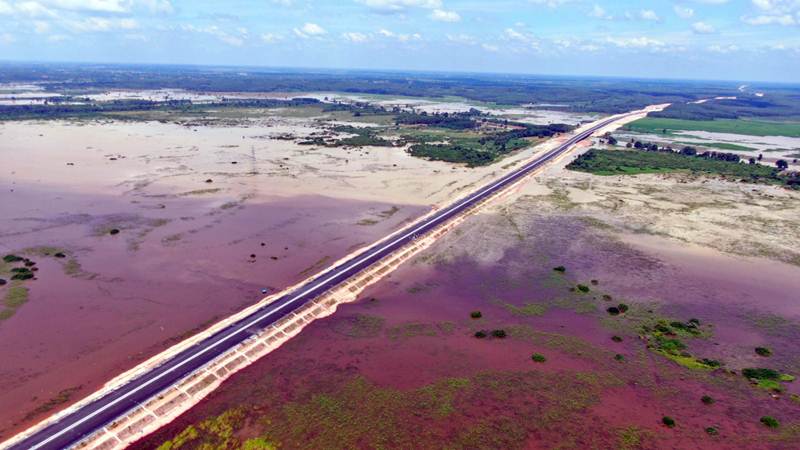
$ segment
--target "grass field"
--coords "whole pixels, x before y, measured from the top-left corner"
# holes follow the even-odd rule
[[[719,142],[697,143],[699,142],[688,142],[678,141],[678,143],[691,146],[700,147],[719,149],[729,150],[734,151],[741,151],[745,152],[750,151],[756,151],[756,148],[748,147],[743,145],[727,143]]]
[[[701,131],[758,136],[777,136],[800,137],[800,123],[782,122],[770,122],[743,120],[720,119],[716,120],[703,120],[702,121],[662,118],[644,118],[631,123],[625,127],[629,130],[635,132],[660,134],[680,131]]]
[[[729,178],[733,181],[743,180],[749,182],[777,184],[784,184],[788,181],[779,175],[777,169],[758,164],[750,164],[716,160],[665,152],[649,152],[633,150],[602,150],[592,149],[568,165],[567,169],[586,172],[598,175],[628,175],[648,173],[667,173],[680,172],[713,175]]]

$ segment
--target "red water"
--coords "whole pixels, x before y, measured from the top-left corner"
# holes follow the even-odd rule
[[[639,448],[792,448],[791,441],[773,441],[758,419],[771,414],[787,425],[800,421],[800,408],[786,397],[775,401],[766,392],[751,387],[740,376],[691,372],[646,349],[636,335],[625,335],[624,343],[611,342],[613,332],[600,325],[605,312],[581,313],[557,307],[536,318],[513,315],[497,301],[514,304],[543,303],[566,294],[564,285],[552,285],[552,266],[567,265],[570,284],[598,278],[600,285],[592,288],[628,302],[658,302],[665,313],[680,318],[696,317],[720,330],[706,345],[695,346],[707,357],[718,357],[715,348],[731,349],[765,339],[784,353],[768,363],[786,367],[800,356],[795,335],[769,335],[741,318],[741,305],[725,302],[732,294],[747,298],[758,295],[758,286],[737,283],[735,290],[712,281],[702,272],[676,270],[681,266],[603,239],[570,220],[541,219],[527,241],[510,246],[500,261],[492,265],[478,264],[458,249],[450,259],[433,265],[407,264],[363,294],[359,303],[342,306],[335,316],[310,324],[301,335],[228,381],[205,401],[134,448],[151,448],[174,436],[189,425],[239,406],[251,411],[249,426],[238,433],[244,438],[258,435],[262,420],[280,421],[283,413],[318,394],[336,392],[345,380],[360,376],[380,387],[403,391],[423,387],[447,377],[473,377],[479,374],[554,374],[569,385],[579,373],[595,374],[602,380],[618,380],[617,384],[602,391],[588,408],[566,416],[557,429],[535,427],[541,402],[538,391],[512,390],[511,397],[501,401],[482,397],[480,405],[462,404],[446,423],[405,423],[399,433],[452,436],[452,430],[470,428],[491,414],[509,415],[526,429],[526,437],[501,446],[513,448],[552,448],[560,444],[580,448],[618,448],[621,430],[635,426],[641,436]],[[511,328],[515,325],[574,338],[575,346],[555,347],[516,337],[480,340],[472,336],[477,329]],[[359,314],[382,318],[382,327],[367,337],[352,337],[342,333]],[[481,223],[470,222],[463,233],[438,242],[432,252],[456,249],[479,237]],[[397,328],[408,330],[411,324],[425,325],[430,335],[403,335]],[[357,429],[378,418],[356,416],[346,428]],[[660,424],[663,416],[675,417],[678,425],[672,430]],[[534,364],[529,357],[536,351],[547,356],[546,364]],[[717,402],[709,406],[699,402],[702,395],[711,395]],[[472,310],[481,310],[484,318],[476,321],[468,317]],[[713,438],[703,430],[713,425],[721,434]],[[706,290],[681,290],[680,286],[707,286]],[[302,442],[282,442],[287,448],[304,447]],[[614,353],[626,355],[624,364],[613,359]],[[641,296],[641,288],[649,282],[651,287]],[[288,436],[278,429],[276,439]],[[670,301],[680,292],[681,302]],[[737,335],[729,331],[737,328],[744,331]],[[307,418],[313,426],[316,416]],[[753,350],[748,346],[746,361]]]
[[[390,218],[369,226],[358,226],[355,222],[389,209],[393,205],[348,201],[322,197],[278,198],[220,209],[221,200],[200,201],[181,198],[140,198],[131,203],[127,197],[43,192],[17,185],[2,195],[3,212],[0,250],[5,253],[44,244],[64,248],[80,262],[84,274],[79,277],[67,276],[62,269],[63,260],[34,256],[39,265],[38,280],[29,282],[30,300],[11,318],[0,323],[0,379],[4,385],[0,401],[0,439],[44,416],[28,414],[64,389],[81,387],[69,400],[79,399],[118,374],[176,342],[180,338],[262,298],[261,288],[278,289],[302,280],[353,250],[356,246],[376,240],[424,211],[419,207],[403,206]],[[96,234],[113,226],[122,229],[117,236]]]

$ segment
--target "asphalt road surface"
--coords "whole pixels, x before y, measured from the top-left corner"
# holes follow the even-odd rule
[[[142,404],[161,391],[166,390],[178,381],[201,368],[219,356],[252,336],[254,331],[265,328],[390,254],[508,186],[569,150],[573,146],[620,117],[603,122],[574,136],[556,148],[469,195],[438,211],[426,219],[397,232],[384,239],[361,254],[357,255],[309,281],[301,287],[178,354],[157,367],[98,399],[86,405],[10,447],[14,450],[46,450],[66,448]]]

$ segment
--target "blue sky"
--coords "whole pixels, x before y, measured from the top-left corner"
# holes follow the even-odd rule
[[[784,81],[800,82],[800,0],[409,0],[236,0],[232,1],[190,0],[0,0],[0,60],[246,65],[292,67],[395,69],[450,71],[510,72],[516,73]]]

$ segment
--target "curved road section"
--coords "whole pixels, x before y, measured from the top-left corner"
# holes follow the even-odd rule
[[[397,232],[361,253],[318,276],[299,288],[283,296],[259,310],[176,355],[159,366],[127,383],[18,442],[11,444],[9,450],[51,450],[67,448],[131,410],[206,365],[217,357],[251,337],[254,329],[263,329],[334,287],[399,249],[418,237],[429,232],[466,210],[480,203],[561,155],[579,142],[586,139],[597,131],[626,116],[622,115],[606,120],[578,134],[534,160],[403,230]]]

